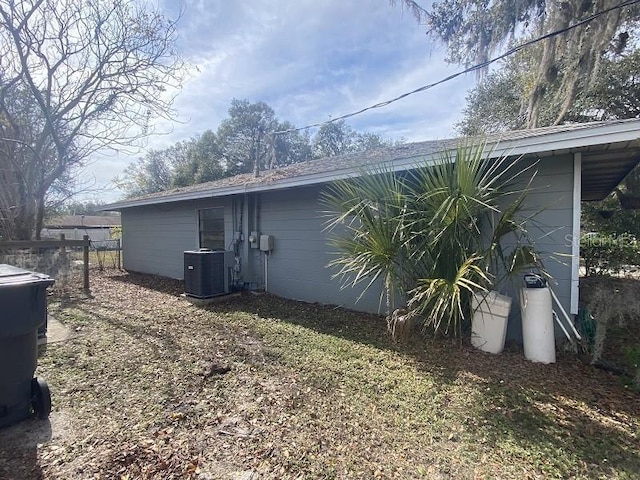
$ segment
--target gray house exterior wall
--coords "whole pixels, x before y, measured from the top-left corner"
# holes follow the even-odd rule
[[[288,298],[330,304],[371,312],[380,312],[380,289],[373,289],[356,302],[362,291],[350,288],[341,289],[339,279],[331,278],[335,271],[326,266],[333,257],[332,250],[323,231],[325,219],[318,199],[322,187],[307,187],[270,193],[263,193],[261,197],[261,225],[263,232],[275,236],[275,248],[268,258],[268,289],[271,293]],[[527,223],[531,239],[542,253],[546,268],[554,278],[553,289],[566,311],[570,311],[571,291],[571,240],[573,217],[573,157],[569,155],[562,157],[554,157],[540,161],[534,169],[538,171],[531,185],[532,192],[528,197],[524,215],[537,215]],[[514,298],[514,306],[509,325],[508,338],[521,338],[521,328],[516,297],[520,282],[513,285],[504,285],[505,291]],[[532,162],[523,161],[523,167]]]
[[[159,275],[182,280],[184,273],[183,251],[198,249],[198,209],[223,207],[225,211],[225,243],[227,250],[234,250],[234,231],[241,232],[243,240],[235,248],[241,266],[240,281],[246,289],[265,289],[265,274],[268,270],[267,288],[270,292],[286,298],[328,304],[334,304],[369,312],[379,312],[379,295],[371,291],[356,303],[359,292],[349,289],[341,290],[339,281],[331,278],[333,272],[326,267],[331,258],[330,248],[323,230],[324,221],[318,199],[322,186],[313,186],[244,196],[240,195],[190,202],[145,206],[126,209],[122,211],[123,265],[126,270]],[[275,247],[268,257],[258,249],[248,247],[248,237],[253,231],[274,236]]]
[[[127,209],[122,212],[123,265],[126,270],[159,275],[182,280],[184,273],[184,251],[197,249],[199,245],[198,218],[198,210],[204,208],[225,207],[225,240],[232,237],[230,200],[222,198],[215,199],[145,206]]]
[[[528,195],[525,206],[522,212],[523,216],[535,216],[526,222],[528,233],[537,250],[541,252],[544,265],[553,278],[550,287],[557,296],[566,312],[570,313],[571,297],[571,269],[573,210],[574,168],[573,155],[544,158],[532,167],[536,174],[530,186],[531,191]],[[522,335],[517,291],[521,286],[520,279],[515,279],[513,284],[504,286],[504,291],[513,298],[511,317],[506,338],[520,339]],[[533,164],[535,160],[522,160],[523,167]],[[559,308],[554,304],[554,308],[560,316]],[[530,175],[524,177],[530,179]]]
[[[380,312],[380,289],[372,289],[356,302],[362,291],[351,288],[342,289],[340,280],[331,277],[336,271],[326,267],[333,255],[324,227],[325,220],[319,198],[323,184],[200,200],[129,208],[122,210],[122,223],[125,269],[183,279],[183,251],[198,248],[198,210],[202,208],[225,207],[225,244],[227,250],[234,250],[241,266],[238,282],[244,288],[266,288],[269,292],[286,298],[341,306],[367,312]],[[529,232],[538,249],[544,252],[545,265],[556,281],[553,288],[568,313],[571,294],[571,239],[573,216],[573,155],[542,159],[535,168],[538,172],[531,186],[533,190],[527,200],[527,213],[541,212],[528,225]],[[268,255],[248,246],[248,236],[253,231],[274,236],[274,249]],[[514,301],[513,318],[509,325],[508,338],[519,338],[521,334],[517,301]],[[516,296],[512,288],[506,286],[507,293]]]
[[[335,257],[335,251],[331,246],[324,230],[326,219],[319,198],[322,186],[314,186],[261,194],[261,225],[263,233],[273,235],[275,240],[274,251],[269,254],[267,268],[268,272],[267,285],[268,291],[283,297],[310,302],[338,305],[348,308],[375,313],[380,312],[380,289],[373,288],[367,292],[358,300],[363,291],[359,288],[341,288],[341,279],[331,277],[338,271],[326,265]]]

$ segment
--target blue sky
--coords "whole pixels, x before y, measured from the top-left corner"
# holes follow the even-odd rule
[[[210,129],[215,130],[226,116],[232,98],[264,101],[272,107],[280,120],[287,120],[300,127],[332,118],[396,96],[442,78],[462,68],[444,63],[442,47],[427,39],[424,25],[419,25],[409,12],[384,0],[294,0],[286,1],[260,0],[229,1],[225,0],[160,0],[160,7],[172,18],[182,11],[182,17],[178,25],[178,49],[191,65],[190,74],[179,92],[174,104],[180,122],[158,124],[157,129],[165,133],[148,138],[143,149],[135,153],[112,155],[98,159],[87,170],[87,175],[94,176],[98,186],[107,185],[148,148],[162,148]],[[454,135],[454,125],[460,118],[467,90],[473,86],[474,76],[467,75],[385,107],[352,118],[348,122],[354,129],[378,133],[386,138],[413,141],[444,138]],[[116,199],[122,194],[113,188],[98,196],[107,202]]]

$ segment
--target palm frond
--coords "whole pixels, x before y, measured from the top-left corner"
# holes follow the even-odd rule
[[[517,270],[541,263],[527,235],[528,216],[523,216],[525,202],[535,176],[534,163],[520,169],[519,158],[504,156],[497,158],[482,144],[461,144],[454,150],[446,149],[436,158],[427,159],[420,167],[399,175],[381,166],[362,171],[360,177],[336,182],[322,194],[322,201],[327,208],[325,225],[337,254],[330,264],[345,286],[360,286],[364,289],[359,298],[375,285],[381,288],[380,299],[386,297],[389,314],[396,292],[407,295],[412,314],[424,315],[426,325],[437,331],[460,333],[462,324],[469,314],[469,299],[472,292],[492,288],[505,277]]]

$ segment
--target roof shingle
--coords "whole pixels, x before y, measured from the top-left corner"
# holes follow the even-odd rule
[[[506,132],[473,139],[465,138],[458,138],[410,143],[368,151],[323,158],[260,172],[257,178],[253,173],[242,174],[213,181],[150,194],[124,200],[103,207],[104,210],[126,208],[139,205],[177,201],[227,194],[242,193],[237,189],[255,190],[293,186],[287,181],[309,177],[309,183],[321,183],[323,174],[329,177],[339,176],[340,172],[351,172],[365,166],[431,157],[437,152],[454,148],[459,144],[485,141],[490,146],[515,144],[522,141],[537,148],[540,144],[544,143],[544,138],[560,133],[568,133],[573,137],[577,131],[592,129],[602,126],[615,125],[633,122],[639,124],[635,128],[640,131],[640,120],[628,120],[562,125],[535,129]]]

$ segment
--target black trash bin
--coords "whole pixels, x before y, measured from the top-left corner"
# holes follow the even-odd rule
[[[38,328],[46,322],[47,308],[47,297],[46,288],[54,283],[53,279],[46,275],[32,272],[4,264],[0,264],[0,427],[9,426],[30,417],[34,414],[43,419],[48,417],[51,409],[51,402],[49,390],[45,382],[33,377],[37,363],[37,348]]]

